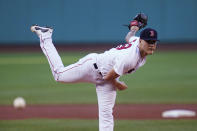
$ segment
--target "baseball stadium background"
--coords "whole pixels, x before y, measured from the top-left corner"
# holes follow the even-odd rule
[[[176,131],[197,131],[197,117],[163,118],[161,116],[162,111],[166,110],[177,109],[192,110],[197,113],[197,18],[197,0],[0,0],[0,96],[0,130],[3,131],[63,131],[98,131],[97,102],[95,88],[93,84],[66,84],[56,83],[53,78],[47,61],[41,51],[38,37],[30,31],[31,24],[38,24],[42,26],[48,25],[54,27],[53,39],[63,61],[64,66],[76,62],[78,59],[91,52],[102,52],[124,42],[125,36],[129,30],[122,24],[128,24],[137,13],[142,12],[148,15],[148,27],[154,28],[158,31],[160,42],[157,50],[154,55],[148,57],[146,65],[133,74],[121,78],[129,87],[127,90],[118,92],[116,103],[114,110],[115,122],[115,131]],[[21,110],[16,110],[12,105],[14,100],[17,96],[23,97],[27,104],[25,109]]]

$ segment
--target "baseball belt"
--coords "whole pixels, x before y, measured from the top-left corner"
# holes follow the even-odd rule
[[[98,67],[96,63],[93,64],[93,65],[96,70],[98,70]],[[102,74],[99,70],[99,73],[102,77]]]

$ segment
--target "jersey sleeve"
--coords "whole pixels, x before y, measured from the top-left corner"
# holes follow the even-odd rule
[[[140,39],[138,37],[134,36],[129,39],[129,43],[133,43],[134,42],[138,39]]]

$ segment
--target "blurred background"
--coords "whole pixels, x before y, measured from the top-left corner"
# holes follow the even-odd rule
[[[196,15],[197,9],[197,0],[133,0],[55,0],[17,0],[19,1],[11,0],[0,0],[0,14],[1,18],[0,25],[1,30],[0,35],[0,44],[32,44],[38,41],[33,34],[29,31],[31,24],[38,24],[42,26],[48,25],[54,27],[55,30],[53,35],[54,41],[58,44],[80,43],[93,44],[96,42],[103,43],[122,42],[127,32],[127,28],[122,26],[124,24],[128,24],[138,12],[142,12],[148,15],[149,19],[147,27],[155,28],[159,33],[159,37],[163,43],[169,42],[174,43],[197,42],[197,19]]]
[[[90,131],[98,130],[98,120],[63,120],[41,119],[37,118],[28,120],[12,121],[4,119],[1,115],[5,116],[10,114],[9,111],[16,112],[12,106],[14,99],[19,96],[25,99],[28,107],[39,105],[56,105],[79,104],[90,104],[97,105],[97,99],[94,85],[82,83],[78,84],[64,84],[55,82],[53,78],[47,61],[40,48],[38,37],[30,31],[30,26],[33,24],[52,26],[54,29],[53,40],[59,52],[65,66],[73,63],[90,52],[102,52],[124,42],[125,37],[129,28],[122,26],[129,23],[137,13],[142,12],[148,15],[148,27],[155,28],[158,32],[160,42],[158,45],[158,49],[152,56],[148,57],[145,65],[132,75],[128,75],[121,78],[127,84],[129,88],[124,91],[118,92],[116,103],[121,104],[191,104],[196,108],[197,100],[197,27],[197,0],[0,0],[0,78],[0,130],[18,130],[23,131],[30,130],[35,130],[39,131],[44,130],[51,131],[49,130]],[[165,130],[174,131],[197,131],[196,120],[182,120],[178,121],[174,120],[167,121],[151,120],[153,121],[140,120],[130,121],[131,120],[118,121],[115,125],[115,130],[126,131],[130,130],[137,131],[167,131]],[[7,114],[1,109],[8,106]],[[138,31],[137,36],[140,36]]]
[[[122,24],[128,24],[138,12],[142,12],[148,15],[148,27],[155,28],[158,32],[161,42],[157,45],[160,47],[153,56],[149,57],[145,66],[135,73],[135,75],[124,76],[122,79],[127,83],[130,88],[126,91],[119,94],[118,103],[197,103],[197,97],[195,92],[197,85],[197,69],[196,71],[197,63],[197,34],[197,1],[195,0],[132,0],[41,0],[0,0],[0,14],[1,18],[0,23],[0,86],[1,90],[0,95],[0,104],[7,105],[11,105],[14,98],[18,96],[22,96],[28,99],[28,104],[46,104],[79,103],[96,103],[95,88],[88,88],[95,86],[90,84],[64,84],[56,83],[53,78],[47,61],[41,51],[39,45],[39,40],[37,36],[29,30],[32,24],[38,24],[42,26],[48,25],[54,27],[53,39],[65,66],[73,63],[90,52],[101,52],[109,49],[118,44],[123,42],[129,29]],[[82,99],[80,93],[83,92],[87,95]],[[162,45],[167,45],[163,46],[168,50],[162,51]],[[78,95],[73,99],[73,93]]]

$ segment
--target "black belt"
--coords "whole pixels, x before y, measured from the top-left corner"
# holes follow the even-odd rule
[[[98,69],[98,67],[96,63],[93,64],[93,65],[96,70]],[[103,75],[101,74],[103,73],[99,72],[100,75]]]
[[[93,64],[95,69],[98,69],[98,67],[96,63]]]

